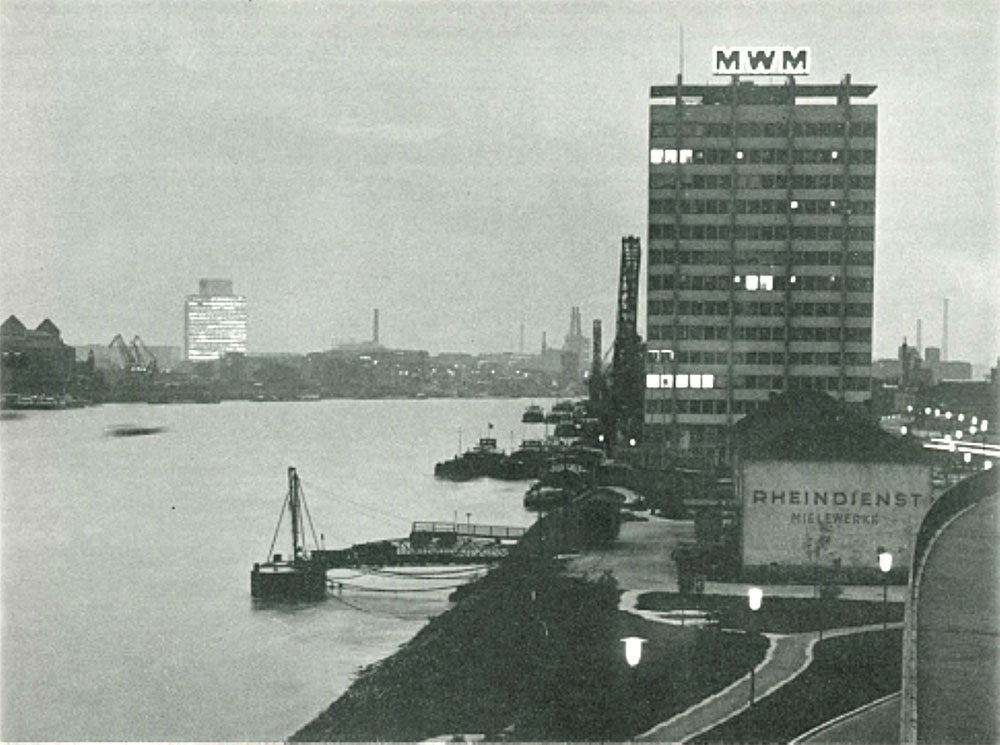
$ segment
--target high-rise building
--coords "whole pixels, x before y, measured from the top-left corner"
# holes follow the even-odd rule
[[[221,359],[227,352],[247,353],[247,302],[244,296],[233,294],[232,280],[202,279],[199,283],[199,294],[188,296],[185,301],[185,332],[184,359],[191,361],[204,361]]]
[[[872,338],[877,106],[866,102],[876,86],[852,84],[849,75],[838,85],[801,84],[790,76],[781,84],[756,84],[733,77],[724,85],[686,85],[679,75],[676,84],[651,89],[649,159],[647,370],[643,437],[649,446],[661,441],[663,453],[707,463],[724,461],[730,451],[727,434],[733,422],[764,404],[775,391],[818,389],[850,404],[869,399]]]

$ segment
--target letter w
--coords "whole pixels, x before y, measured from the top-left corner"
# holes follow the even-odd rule
[[[771,70],[775,55],[774,51],[761,51],[750,52],[748,55],[750,70],[756,70],[763,65],[764,70]]]

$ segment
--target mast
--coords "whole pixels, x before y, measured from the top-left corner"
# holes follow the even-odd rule
[[[294,467],[288,467],[289,488],[290,496],[289,500],[291,521],[293,558],[293,562],[299,560],[302,556],[303,550],[301,544],[300,534],[299,489],[299,480],[296,471]]]

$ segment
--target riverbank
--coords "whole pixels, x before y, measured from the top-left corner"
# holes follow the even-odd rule
[[[649,622],[618,610],[619,591],[611,575],[585,579],[567,575],[556,560],[524,556],[510,560],[468,589],[453,608],[433,620],[396,654],[363,670],[346,693],[290,739],[299,741],[420,740],[448,733],[482,733],[489,739],[540,740],[623,740],[640,733],[726,685],[762,659],[768,644],[763,637],[725,634],[703,629],[673,627]],[[621,638],[631,635],[647,638],[641,663],[632,669],[625,663]]]
[[[612,572],[582,574],[567,570],[567,562],[551,558],[573,546],[588,545],[587,537],[572,529],[584,523],[562,511],[548,516],[529,531],[516,553],[482,579],[456,593],[456,605],[433,620],[394,655],[361,671],[347,692],[318,717],[294,734],[292,740],[419,740],[451,733],[479,733],[490,739],[539,740],[623,740],[635,736],[726,686],[764,658],[769,643],[763,636],[721,633],[715,628],[682,627],[656,623],[619,609],[620,589]],[[634,668],[625,663],[623,637],[638,636],[646,639],[641,662]]]

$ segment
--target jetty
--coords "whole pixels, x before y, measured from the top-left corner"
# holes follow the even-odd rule
[[[319,549],[312,552],[312,560],[327,569],[381,566],[418,566],[481,563],[493,563],[502,560],[526,532],[527,528],[454,522],[417,521],[412,524],[409,536],[354,545],[346,549],[332,550]]]

